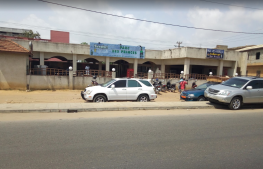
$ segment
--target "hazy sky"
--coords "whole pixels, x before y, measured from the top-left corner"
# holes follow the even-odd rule
[[[38,31],[43,39],[50,39],[50,30],[58,30],[70,32],[70,42],[78,44],[82,42],[95,42],[119,44],[132,45],[136,46],[141,45],[146,47],[146,49],[170,49],[175,47],[177,41],[183,41],[182,46],[204,47],[209,48],[215,47],[217,44],[231,47],[247,45],[254,45],[263,44],[263,34],[254,35],[242,34],[228,33],[190,29],[132,20],[99,14],[81,10],[54,5],[36,0],[9,0],[5,1],[1,1],[0,10],[0,27],[6,27],[32,29],[34,31]],[[236,1],[232,0],[228,1],[208,0],[177,1],[137,0],[130,1],[124,0],[106,0],[102,1],[72,0],[51,0],[54,2],[75,7],[135,18],[171,24],[214,29],[248,32],[256,32],[263,33],[263,1],[256,0],[244,1]],[[233,6],[227,5],[219,4],[218,3],[230,4]],[[244,6],[245,8],[236,6]]]

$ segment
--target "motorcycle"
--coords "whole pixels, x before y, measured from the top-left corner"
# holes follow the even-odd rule
[[[95,75],[94,74],[91,85],[89,85],[86,87],[95,86],[99,85],[96,80],[97,76]]]
[[[158,84],[160,87],[162,92],[166,92],[167,90],[167,89],[166,85],[163,85],[161,80],[160,82],[159,80]]]
[[[171,84],[171,80],[168,80],[166,86],[167,86],[167,90],[171,92],[175,92],[176,90],[176,84]]]
[[[160,93],[161,88],[160,87],[158,80],[157,78],[156,81],[153,81],[154,90],[156,94]]]

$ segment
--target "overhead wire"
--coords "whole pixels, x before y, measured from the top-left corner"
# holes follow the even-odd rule
[[[143,41],[143,43],[148,44],[159,45],[164,46],[172,46],[176,43],[175,42],[167,41],[162,41],[150,39],[132,38],[128,37],[118,36],[105,34],[101,34],[86,32],[75,31],[71,30],[61,29],[57,29],[55,30],[68,31],[72,34],[77,35],[82,35],[92,37],[94,37],[106,39],[118,40],[130,42],[134,42],[139,43],[137,42],[142,42],[137,40],[143,40]],[[27,26],[31,28],[34,27],[46,30],[54,29],[55,28],[47,27],[32,25],[24,24],[8,22],[4,21],[0,21],[0,22],[12,24],[16,25]],[[104,36],[109,36],[116,37],[125,38],[126,39],[121,39],[115,38],[106,37]],[[145,42],[146,41],[158,41],[157,43],[153,43]],[[200,44],[189,43],[185,43],[184,44],[194,45],[198,45]],[[128,39],[134,39],[134,41],[129,40],[125,40]],[[93,36],[95,35],[104,35],[102,36]],[[165,44],[163,43],[167,43],[167,45]],[[158,43],[159,42],[161,43]],[[168,44],[169,42],[169,45]]]
[[[219,2],[210,1],[206,0],[198,0],[201,1],[206,2],[219,4],[223,5],[232,6],[238,7],[251,9],[256,10],[263,10],[263,9],[259,8],[252,7],[242,6],[230,4]]]
[[[259,33],[245,32],[241,32],[225,30],[221,30],[213,29],[203,28],[188,26],[172,24],[168,23],[164,23],[153,21],[146,20],[142,19],[138,19],[124,16],[118,15],[102,12],[97,11],[93,10],[86,9],[63,4],[51,2],[43,0],[38,0],[38,1],[47,3],[55,5],[62,6],[75,9],[82,10],[95,13],[111,16],[127,19],[135,20],[137,21],[141,21],[145,22],[158,24],[170,26],[186,28],[193,29],[195,29],[209,31],[223,32],[230,33],[247,34],[263,34],[263,33]]]

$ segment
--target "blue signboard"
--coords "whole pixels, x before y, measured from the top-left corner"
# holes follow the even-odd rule
[[[90,55],[101,56],[118,57],[129,58],[133,58],[144,59],[145,57],[145,47],[137,46],[131,46],[118,44],[114,44],[98,43],[91,42],[90,45]]]
[[[207,58],[211,58],[222,59],[224,58],[224,50],[216,49],[207,49]]]

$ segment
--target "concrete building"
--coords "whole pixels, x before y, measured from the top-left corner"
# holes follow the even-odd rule
[[[249,76],[255,76],[262,77],[263,69],[263,45],[257,45],[253,46],[247,47],[237,50],[238,52],[242,52],[246,53],[247,57],[247,70],[246,74]]]
[[[14,28],[0,27],[0,35],[9,36],[15,37],[19,37],[22,36],[25,31],[31,31],[28,29],[20,29]]]
[[[26,49],[32,57],[27,57],[26,62],[20,65],[26,70],[21,72],[27,72],[22,77],[27,80],[25,84],[22,80],[20,86],[27,86],[29,83],[35,89],[64,89],[69,88],[78,89],[82,89],[90,83],[92,77],[84,77],[85,71],[85,67],[89,66],[91,70],[100,71],[101,76],[98,80],[101,84],[112,77],[111,69],[115,68],[116,72],[113,76],[120,77],[127,77],[128,70],[132,70],[134,77],[138,76],[142,74],[145,77],[150,69],[156,74],[157,72],[161,74],[161,78],[168,78],[176,75],[180,75],[182,71],[184,76],[189,78],[190,75],[197,74],[207,76],[211,71],[213,75],[226,76],[233,76],[237,73],[240,75],[246,75],[247,71],[247,53],[233,50],[228,50],[227,46],[219,45],[214,49],[219,49],[224,50],[224,55],[222,58],[208,57],[206,48],[182,47],[165,50],[145,50],[145,59],[115,57],[95,56],[90,54],[90,45],[74,44],[69,43],[69,32],[52,31],[50,40],[36,39],[26,39],[12,38],[12,41]],[[39,67],[39,65],[45,65],[49,68],[49,73],[42,74],[34,73],[34,68]],[[73,67],[74,76],[73,80],[66,76],[50,76],[53,75],[58,75],[62,74],[54,71],[60,71],[63,75],[67,75],[69,74],[62,72],[68,70],[69,66]],[[1,63],[6,65],[13,64],[10,59],[7,63]],[[0,70],[8,71],[9,67],[0,68]],[[32,70],[30,74],[35,76],[26,75]],[[31,43],[31,48],[28,44]]]
[[[84,70],[85,66],[89,64],[91,69],[111,71],[112,67],[116,69],[117,77],[121,77],[125,73],[128,68],[134,69],[134,75],[140,72],[147,73],[149,69],[153,70],[155,72],[157,68],[161,70],[162,73],[171,73],[180,74],[180,72],[184,70],[184,74],[189,74],[193,73],[198,74],[208,74],[213,71],[213,75],[233,76],[237,73],[240,75],[246,75],[247,61],[247,52],[242,52],[224,50],[224,59],[211,59],[207,58],[207,49],[205,48],[181,47],[168,50],[146,50],[145,59],[122,58],[116,57],[92,56],[90,54],[90,49],[89,45],[58,43],[36,41],[32,41],[33,45],[33,58],[37,59],[33,65],[32,63],[32,69],[34,64],[42,65],[46,65],[46,61],[51,58],[57,58],[66,62],[60,65],[60,68],[65,69],[72,65],[74,71],[80,70]],[[29,49],[28,42],[30,41],[14,39],[13,41],[26,48]],[[86,62],[79,62],[79,60],[86,60]]]
[[[29,61],[28,57],[29,58],[30,51],[10,40],[4,39],[0,39],[0,89],[19,89],[24,90],[26,89],[27,73],[27,68],[26,66]]]

